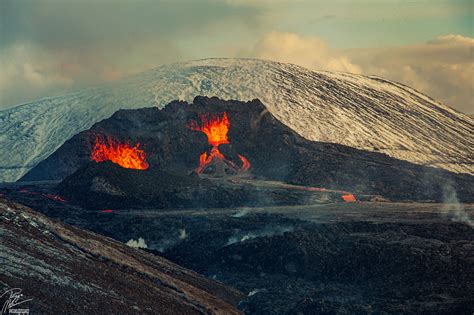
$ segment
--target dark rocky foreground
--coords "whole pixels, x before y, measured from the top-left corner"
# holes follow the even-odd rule
[[[229,144],[222,144],[219,148],[228,159],[240,165],[238,154],[245,156],[251,163],[250,174],[258,179],[275,180],[294,184],[349,191],[359,196],[378,195],[390,200],[444,201],[456,192],[454,197],[465,202],[474,202],[474,176],[452,173],[442,170],[413,164],[392,158],[382,154],[364,151],[336,144],[308,141],[277,120],[259,100],[249,102],[225,101],[216,98],[196,97],[192,104],[176,101],[169,104],[163,109],[151,108],[118,111],[113,116],[94,125],[91,129],[80,133],[69,140],[54,153],[24,176],[22,180],[64,180],[62,193],[74,200],[85,201],[91,199],[116,200],[116,187],[123,178],[129,178],[127,189],[120,191],[139,207],[148,207],[151,202],[140,196],[143,186],[154,187],[154,195],[170,197],[172,207],[185,207],[194,206],[188,201],[179,202],[184,187],[192,187],[183,193],[190,195],[196,192],[196,187],[209,185],[205,181],[188,175],[198,166],[200,153],[211,151],[204,134],[186,128],[187,123],[202,113],[219,114],[226,111],[230,121]],[[111,135],[116,138],[142,144],[148,155],[149,169],[132,173],[128,170],[100,171],[90,160],[91,142],[96,134]],[[231,197],[227,204],[244,206],[257,204],[256,199],[246,200],[238,196],[244,188],[240,188],[230,193]],[[110,188],[106,195],[96,192],[92,184],[98,182],[104,187]],[[229,195],[226,191],[219,191],[218,195]],[[101,176],[113,172],[114,177]],[[160,186],[159,181],[170,184]],[[117,205],[114,200],[109,206]]]
[[[51,219],[28,208],[0,198],[0,248],[1,266],[0,279],[1,305],[3,306],[10,293],[3,294],[9,289],[21,288],[24,295],[20,300],[33,299],[13,308],[21,308],[30,309],[30,314],[236,314],[240,313],[234,306],[241,297],[239,292],[215,281],[209,280],[192,271],[181,267],[163,258],[132,248],[113,240]]]
[[[193,172],[187,174],[179,173],[171,173],[158,169],[152,169],[145,171],[130,169],[125,169],[108,161],[101,163],[89,162],[86,167],[81,168],[72,175],[66,178],[56,189],[60,195],[66,196],[71,201],[89,209],[130,209],[151,208],[160,209],[183,208],[236,207],[242,206],[287,205],[303,204],[319,202],[342,202],[341,193],[335,192],[307,191],[301,186],[286,185],[278,182],[270,182],[254,179],[245,179],[237,177],[226,178],[200,177]]]
[[[151,250],[187,267],[232,286],[248,295],[238,306],[248,314],[451,314],[471,314],[474,309],[474,228],[466,223],[451,221],[458,218],[452,213],[443,213],[441,205],[401,204],[370,204],[337,204],[321,206],[303,206],[231,210],[227,209],[183,212],[175,211],[160,213],[152,211],[116,213],[95,223],[95,229],[124,241],[133,238],[143,237]]]
[[[146,250],[237,289],[245,294],[238,307],[248,314],[471,314],[474,309],[474,209],[473,205],[404,203],[380,203],[366,202],[287,206],[173,210],[115,210],[111,212],[91,211],[59,201],[46,202],[37,195],[7,192],[11,197],[28,204],[35,204],[38,210],[50,216],[123,242],[143,238],[147,246]]]

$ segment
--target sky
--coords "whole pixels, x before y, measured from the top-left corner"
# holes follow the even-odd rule
[[[154,67],[173,62],[215,57],[252,57],[294,63],[311,69],[348,72],[380,76],[406,84],[464,113],[474,114],[474,15],[474,0],[233,0],[0,0],[0,110],[42,97],[57,95],[103,82],[113,81]]]

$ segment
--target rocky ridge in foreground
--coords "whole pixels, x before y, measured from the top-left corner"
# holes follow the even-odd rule
[[[22,289],[23,299],[33,299],[16,307],[29,308],[31,313],[52,314],[138,314],[240,314],[234,306],[241,297],[239,292],[215,281],[209,280],[192,271],[181,267],[163,258],[129,247],[122,243],[51,219],[24,206],[0,198],[0,255],[2,262],[2,268],[0,276],[0,293],[16,287]]]

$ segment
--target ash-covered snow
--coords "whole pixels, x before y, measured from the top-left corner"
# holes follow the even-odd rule
[[[174,99],[190,101],[197,95],[216,96],[227,99],[249,100],[259,98],[277,118],[303,136],[311,140],[338,143],[366,150],[382,152],[396,158],[447,169],[456,172],[474,173],[474,119],[437,102],[422,94],[404,85],[379,78],[359,75],[309,70],[295,65],[251,59],[207,59],[163,66],[111,84],[61,96],[41,99],[0,112],[0,181],[15,181],[52,153],[69,138],[81,131],[90,128],[94,123],[110,116],[119,109],[128,109],[155,106],[162,107]]]

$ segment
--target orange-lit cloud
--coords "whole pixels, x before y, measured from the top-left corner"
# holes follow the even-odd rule
[[[360,74],[361,70],[358,66],[351,62],[349,58],[330,48],[327,43],[320,39],[315,37],[303,37],[293,33],[272,32],[264,35],[256,45],[252,53],[255,57],[265,59],[283,62],[287,62],[297,64],[312,69],[349,72]]]
[[[311,69],[360,73],[368,75],[376,75],[403,83],[414,88],[443,103],[466,113],[474,113],[474,62],[473,58],[474,38],[453,34],[441,36],[424,43],[386,48],[376,48],[341,50],[332,48],[324,41],[315,37],[303,37],[293,33],[272,32],[265,35],[258,41],[253,50],[248,56],[297,64]]]
[[[362,68],[364,73],[377,75],[403,83],[421,91],[437,100],[466,113],[474,113],[474,57],[473,52],[474,38],[451,34],[438,37],[425,43],[380,49],[360,49],[345,52]]]

